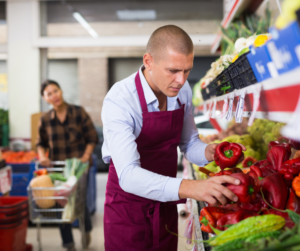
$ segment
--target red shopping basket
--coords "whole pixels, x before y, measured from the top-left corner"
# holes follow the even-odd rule
[[[22,217],[22,218],[18,219],[14,222],[13,222],[6,224],[0,224],[0,251],[25,251],[26,249],[26,235],[28,223],[28,212],[27,214]]]
[[[25,242],[26,240],[26,235],[28,223],[28,197],[12,196],[10,197],[0,197],[0,243],[1,243],[0,247],[0,251],[26,251],[26,246]]]

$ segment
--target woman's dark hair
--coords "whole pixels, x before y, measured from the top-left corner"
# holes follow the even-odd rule
[[[47,80],[43,82],[41,86],[41,96],[44,96],[44,90],[45,90],[47,86],[51,85],[55,85],[60,89],[61,89],[59,84],[55,81],[51,80]]]

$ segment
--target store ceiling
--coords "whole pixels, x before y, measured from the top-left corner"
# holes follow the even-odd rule
[[[74,10],[79,12],[88,22],[105,22],[120,21],[117,16],[116,11],[121,10],[154,10],[156,13],[156,21],[169,20],[220,20],[223,16],[223,0],[150,0],[152,1],[146,0],[143,1],[139,0],[131,0],[127,1],[113,0],[77,1],[63,1],[67,3],[62,5],[62,1],[47,1],[47,17],[48,23],[72,23],[77,21],[72,17],[72,12],[65,4],[69,4]]]

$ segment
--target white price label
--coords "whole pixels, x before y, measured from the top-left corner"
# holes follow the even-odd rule
[[[11,179],[12,181],[11,174],[11,167],[9,166],[1,170],[0,171],[0,191],[3,195],[4,194],[10,191],[12,186],[12,184]]]
[[[251,86],[251,87],[253,91],[253,106],[251,115],[248,122],[248,126],[252,126],[257,111],[260,103],[260,95],[262,86],[260,83],[259,85]]]
[[[227,96],[224,100],[224,102],[222,112],[220,115],[221,118],[223,118],[226,114],[228,107],[228,100]]]
[[[205,116],[207,113],[207,104],[208,103],[204,102],[203,107],[203,112]]]
[[[212,109],[213,105],[212,101],[209,105],[209,107],[208,116],[211,117]]]
[[[231,98],[230,98],[228,111],[226,116],[226,120],[229,121],[233,120],[232,119],[232,115],[233,103],[234,97],[233,97]]]
[[[241,95],[239,98],[237,106],[236,111],[235,117],[236,123],[241,123],[242,121],[243,116],[244,104],[244,96]]]
[[[216,99],[214,99],[213,107],[212,111],[211,118],[215,118],[216,104]]]

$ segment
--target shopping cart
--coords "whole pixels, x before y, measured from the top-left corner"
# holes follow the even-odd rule
[[[82,249],[86,249],[86,241],[84,217],[85,212],[87,177],[87,170],[77,182],[73,188],[69,190],[60,186],[50,188],[40,187],[27,187],[29,207],[30,220],[37,225],[37,238],[39,249],[39,251],[42,251],[41,238],[41,224],[44,223],[50,224],[65,223],[72,223],[75,219],[79,219],[79,227],[81,234]],[[65,161],[52,161],[51,166],[46,168],[48,172],[63,172],[65,165]],[[36,162],[35,170],[39,168],[39,162]],[[66,207],[68,203],[69,208]],[[51,204],[49,208],[49,203]]]

